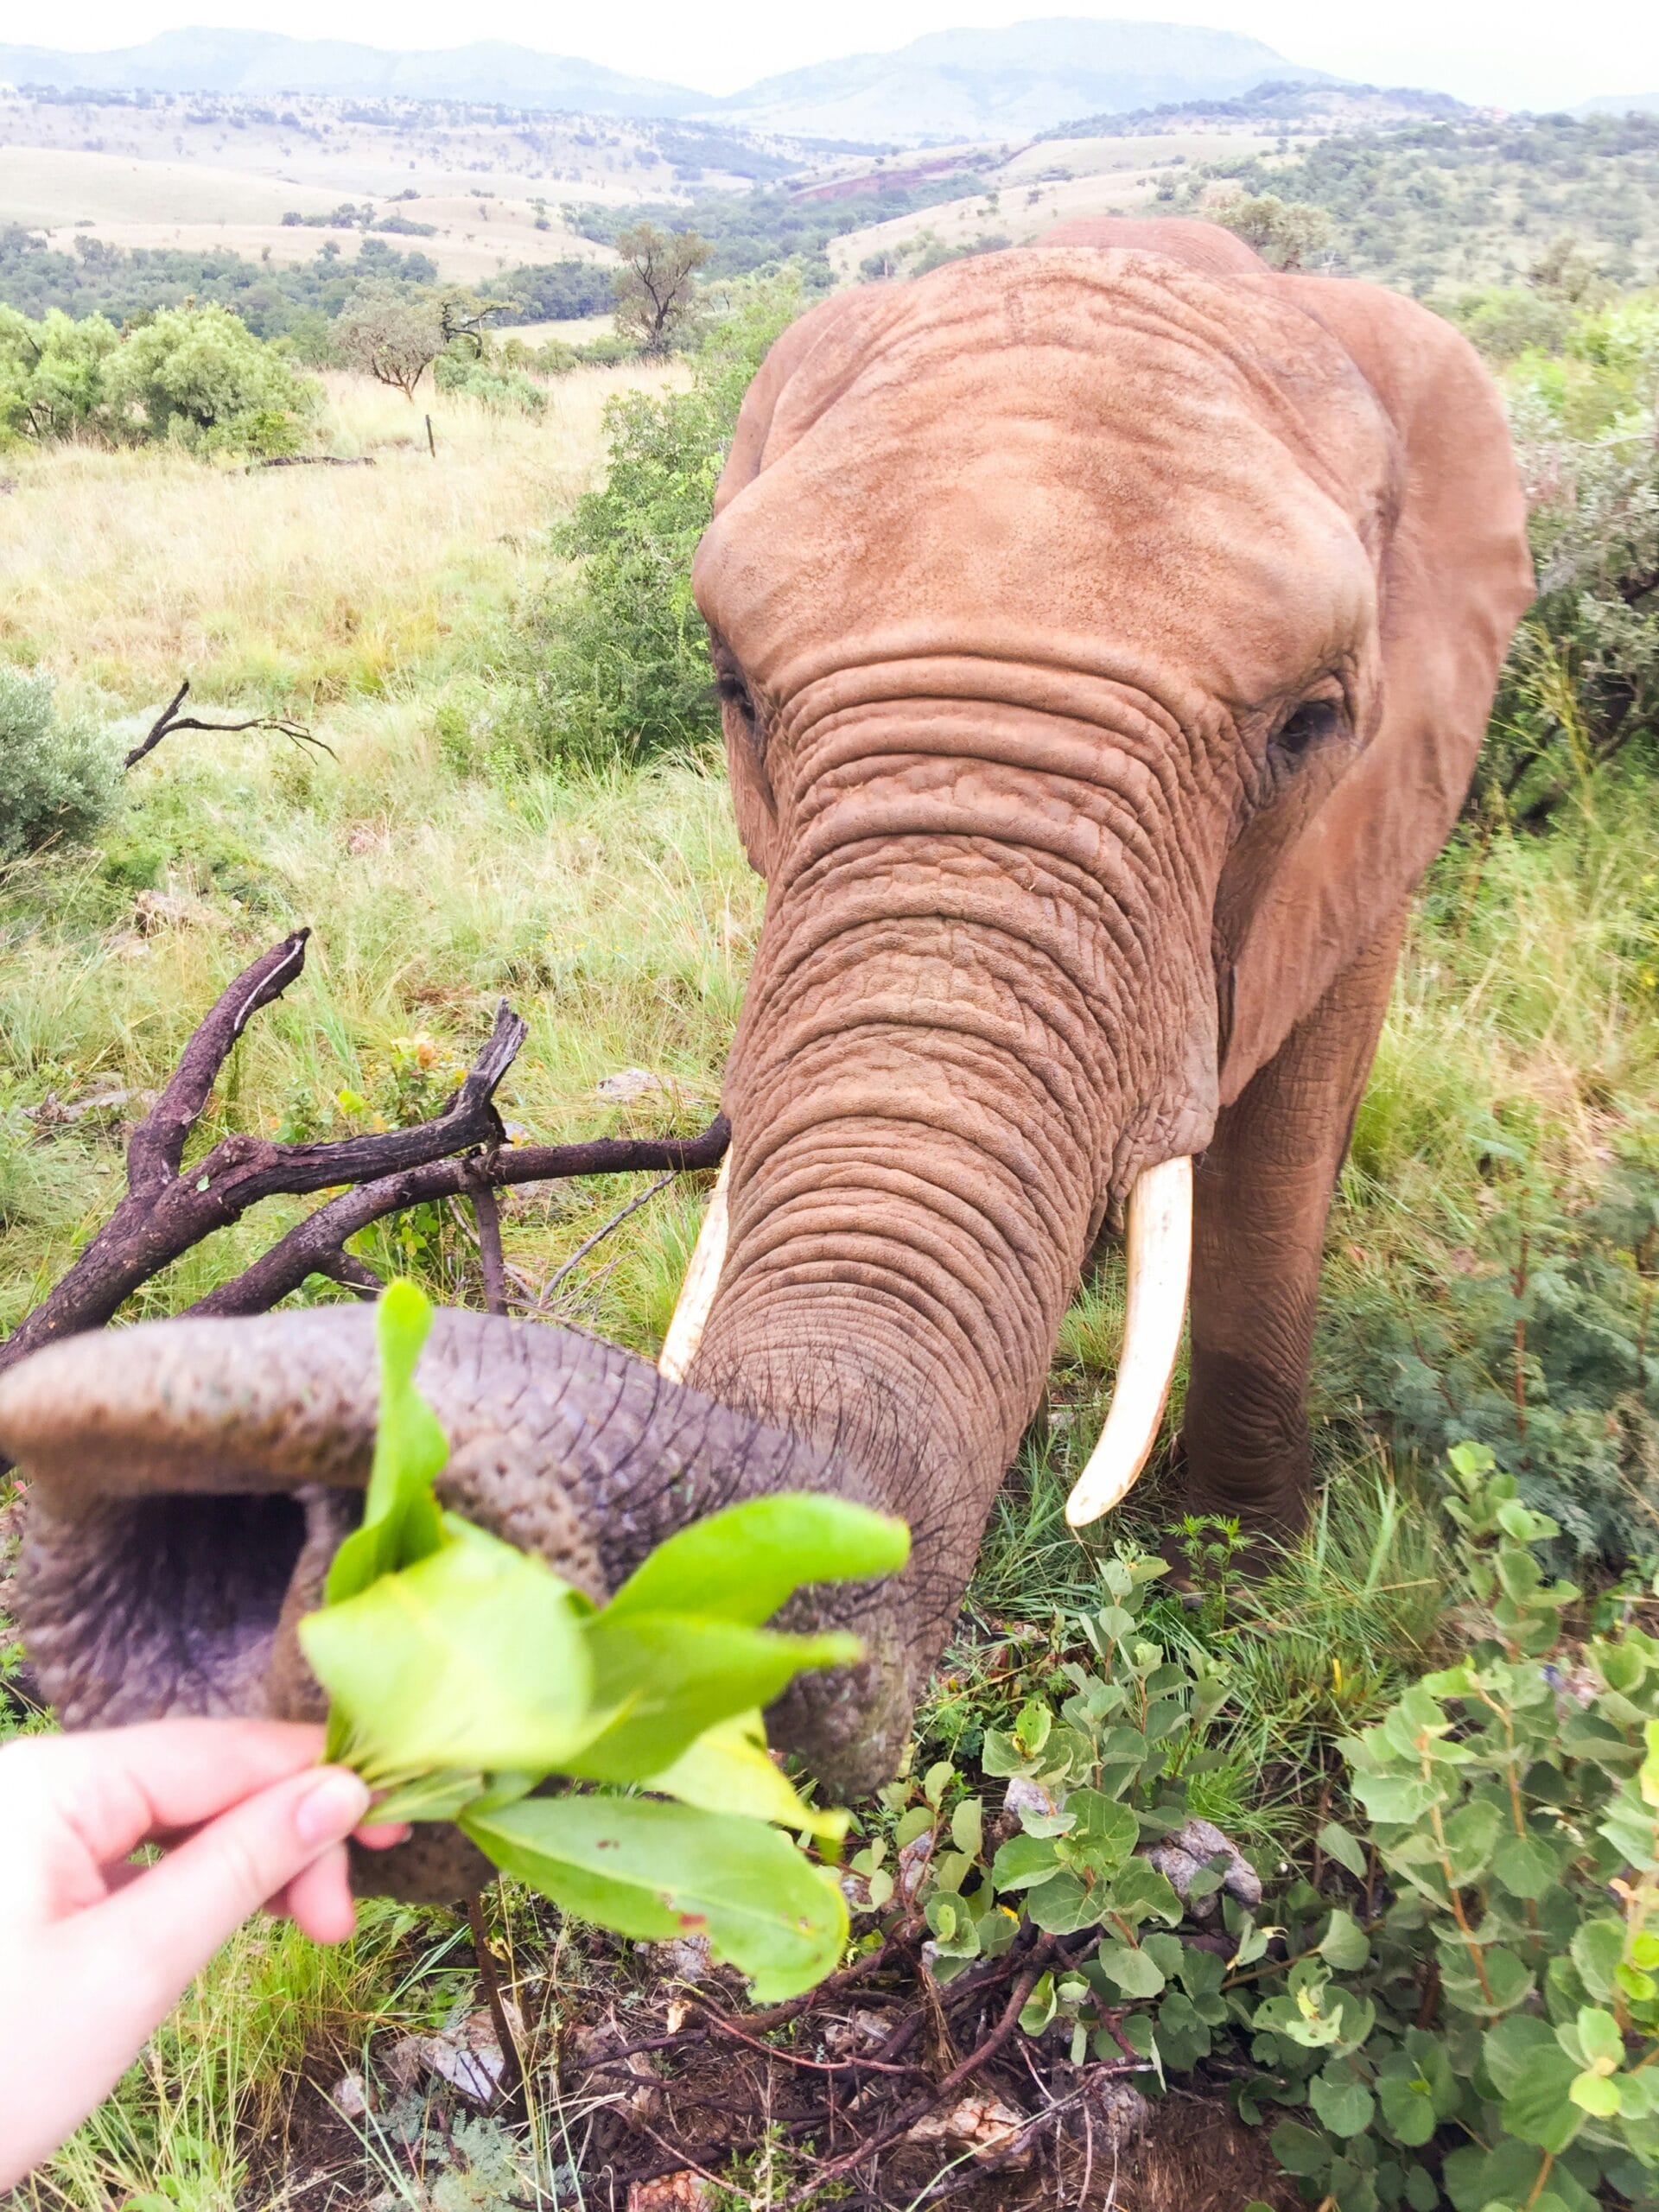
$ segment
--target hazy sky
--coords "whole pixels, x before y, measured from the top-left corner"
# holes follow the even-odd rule
[[[514,41],[721,92],[758,77],[855,50],[888,50],[924,32],[958,25],[991,26],[1046,15],[1125,16],[1216,25],[1257,36],[1299,62],[1367,79],[1434,86],[1473,99],[1537,106],[1571,104],[1592,94],[1659,92],[1659,7],[1642,0],[1383,0],[1375,8],[1343,0],[1154,0],[1100,6],[1077,0],[1021,6],[1019,0],[842,0],[823,10],[780,0],[607,0],[601,6],[546,5],[546,0],[494,0],[486,14],[437,0],[82,0],[68,16],[33,13],[29,30],[37,40],[86,48],[124,44],[193,22],[346,38],[392,48],[452,47],[480,36]]]

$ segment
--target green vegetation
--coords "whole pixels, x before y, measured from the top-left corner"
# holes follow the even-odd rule
[[[1213,206],[1223,181],[1324,209],[1330,217],[1337,268],[1426,296],[1517,280],[1564,232],[1577,237],[1592,264],[1614,284],[1650,283],[1659,278],[1659,117],[1630,114],[1427,123],[1396,130],[1337,135],[1291,155],[1220,158],[1160,191],[1179,207]]]
[[[0,865],[60,841],[78,844],[106,819],[114,806],[119,764],[110,738],[88,715],[65,719],[58,714],[52,679],[47,675],[33,676],[0,664]]]
[[[226,308],[208,304],[162,310],[124,338],[101,315],[76,321],[54,309],[38,324],[0,306],[0,442],[89,437],[112,443],[172,437],[203,455],[226,452],[278,455],[296,450],[302,421],[315,403],[312,385]]]
[[[813,292],[829,289],[832,276],[824,248],[830,240],[874,224],[954,200],[980,190],[982,180],[973,165],[912,183],[888,182],[876,176],[867,188],[838,191],[833,187],[804,190],[783,186],[759,188],[744,194],[721,193],[696,197],[687,207],[652,203],[621,210],[595,207],[574,212],[573,219],[583,234],[610,245],[618,243],[620,233],[642,222],[695,232],[712,247],[708,272],[714,279],[750,276],[791,262],[799,268],[805,289]]]
[[[983,1735],[972,1775],[945,1758],[881,1793],[886,1818],[853,1863],[877,1914],[893,1904],[895,1859],[909,1852],[935,1980],[943,1985],[1019,1941],[1022,1923],[1052,1939],[1019,2019],[1027,2036],[1066,2035],[1072,2064],[1139,2056],[1160,2081],[1219,2062],[1245,2119],[1272,2121],[1274,2153],[1316,2200],[1341,2212],[1556,2205],[1649,2199],[1659,2149],[1659,1643],[1636,1623],[1637,1589],[1608,1599],[1588,1643],[1563,1631],[1580,1591],[1544,1579],[1532,1548],[1560,1534],[1478,1446],[1454,1449],[1451,1495],[1465,1656],[1412,1682],[1364,1728],[1339,1739],[1354,1810],[1299,1840],[1309,1871],[1272,1888],[1201,1812],[1226,1761],[1217,1720],[1235,1691],[1216,1597],[1227,1545],[1194,1546],[1211,1602],[1207,1635],[1155,1599],[1164,1566],[1122,1546],[1098,1567],[1107,1601],[1071,1630],[1086,1656],[1063,1661],[1058,1683]],[[980,1778],[1011,1782],[1017,1817],[991,1840]]]

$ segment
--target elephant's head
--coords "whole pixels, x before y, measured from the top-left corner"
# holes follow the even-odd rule
[[[1097,1230],[1128,1213],[1137,1285],[1119,1405],[1077,1515],[1120,1493],[1144,1455],[1173,1357],[1186,1271],[1185,1164],[1391,933],[1465,789],[1509,632],[1530,590],[1519,493],[1496,397],[1473,353],[1430,313],[1363,285],[1268,274],[1243,247],[1202,229],[1192,253],[1121,235],[964,260],[918,282],[836,296],[780,340],[748,394],[695,574],[719,671],[737,820],[769,903],[725,1093],[734,1131],[728,1177],[663,1376],[606,1347],[527,1325],[447,1316],[420,1371],[456,1444],[448,1493],[477,1518],[540,1546],[591,1590],[612,1584],[670,1525],[756,1488],[834,1483],[906,1516],[915,1555],[899,1584],[836,1599],[870,1638],[861,1670],[816,1686],[779,1717],[784,1732],[844,1787],[880,1777],[951,1623],[995,1489],[1038,1402],[1058,1325]],[[37,1667],[72,1721],[166,1709],[307,1708],[291,1630],[366,1474],[372,1405],[367,1321],[333,1311],[251,1321],[156,1324],[41,1353],[0,1385],[0,1438],[37,1479],[24,1605]]]

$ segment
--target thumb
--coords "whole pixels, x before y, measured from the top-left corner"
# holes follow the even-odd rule
[[[77,1932],[127,1960],[132,2007],[159,2020],[235,1929],[308,1866],[343,1841],[365,1818],[372,1798],[365,1783],[343,1768],[308,1769],[240,1802],[99,1905],[79,1917]]]

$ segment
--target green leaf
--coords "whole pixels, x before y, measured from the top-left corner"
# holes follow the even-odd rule
[[[1483,2035],[1481,2047],[1485,2067],[1501,2098],[1508,2096],[1522,2080],[1532,2058],[1541,2051],[1558,2052],[1560,2046],[1548,2023],[1533,2014],[1516,2014],[1504,2019]]]
[[[1580,2073],[1572,2082],[1568,2093],[1573,2104],[1592,2117],[1607,2118],[1617,2116],[1621,2108],[1622,2100],[1618,2083],[1613,2077],[1592,2071]]]
[[[1334,1970],[1343,1973],[1356,1972],[1366,1963],[1370,1953],[1370,1939],[1351,1914],[1340,1907],[1331,1913],[1326,1930],[1319,1945],[1319,1952]]]
[[[1411,1825],[1423,1817],[1445,1795],[1442,1786],[1414,1776],[1388,1773],[1368,1774],[1356,1773],[1352,1779],[1353,1791],[1374,1821],[1394,1825]]]
[[[1184,1916],[1184,1904],[1167,1878],[1142,1858],[1131,1857],[1111,1883],[1110,1902],[1113,1913],[1137,1926],[1147,1919],[1160,1918],[1170,1929],[1178,1926]]]
[[[1133,1810],[1093,1789],[1081,1788],[1070,1792],[1065,1808],[1074,1821],[1059,1845],[1062,1861],[1083,1866],[1098,1878],[1110,1878],[1126,1863],[1139,1838],[1139,1822]]]
[[[430,1305],[414,1283],[398,1279],[390,1283],[376,1306],[376,1335],[379,1364],[379,1403],[374,1452],[362,1524],[342,1541],[330,1565],[323,1592],[324,1605],[338,1604],[360,1593],[380,1576],[413,1565],[440,1549],[444,1539],[441,1512],[433,1495],[433,1484],[448,1459],[448,1444],[441,1427],[414,1384],[414,1373],[434,1316]]]
[[[1435,2132],[1437,2118],[1427,2082],[1408,2067],[1403,2072],[1381,2074],[1375,2087],[1388,2130],[1396,2142],[1406,2147],[1417,2147],[1427,2142]]]
[[[1050,1934],[1066,1934],[1097,1924],[1103,1916],[1109,1901],[1103,1885],[1088,1886],[1070,1871],[1062,1869],[1052,1880],[1036,1886],[1030,1893],[1027,1908],[1027,1916],[1034,1925]]]
[[[1312,2079],[1308,2085],[1309,2101],[1319,2120],[1332,2133],[1345,2139],[1363,2133],[1370,2126],[1375,2114],[1375,2101],[1370,2088],[1343,2064],[1330,2066]]]
[[[435,1770],[547,1771],[562,1764],[592,1732],[589,1659],[582,1636],[575,1593],[540,1560],[448,1516],[444,1548],[401,1572],[383,1575],[361,1593],[305,1617],[297,1630],[306,1659],[346,1723],[351,1758],[371,1784],[424,1775]]]
[[[1102,1942],[1098,1955],[1099,1967],[1126,1998],[1147,1999],[1160,1994],[1166,1986],[1165,1973],[1146,1950],[1121,1943]]]
[[[1459,1886],[1470,1885],[1484,1873],[1493,1857],[1502,1826],[1502,1815],[1497,1806],[1487,1801],[1477,1800],[1462,1806],[1443,1823],[1446,1853],[1452,1866],[1453,1881]]]
[[[992,1882],[1000,1891],[1028,1889],[1050,1879],[1060,1870],[1055,1844],[1051,1840],[1015,1834],[999,1848],[992,1866]]]
[[[754,1628],[771,1618],[800,1587],[822,1582],[874,1580],[899,1571],[909,1557],[909,1533],[904,1522],[839,1497],[819,1493],[788,1492],[753,1499],[718,1511],[679,1530],[659,1545],[615,1593],[605,1612],[613,1621],[640,1614],[688,1614]]]
[[[1034,1986],[1019,2016],[1019,2026],[1025,2034],[1035,2036],[1041,2033],[1053,2018],[1057,2007],[1057,1998],[1053,1973],[1050,1971],[1044,1974]]]
[[[1505,2130],[1521,2140],[1557,2154],[1567,2148],[1582,2127],[1586,2113],[1572,2101],[1571,2091],[1580,2069],[1559,2046],[1538,2049],[1528,2059],[1503,2101],[1501,2112]]]
[[[971,1859],[977,1856],[982,1846],[983,1816],[982,1801],[976,1797],[961,1801],[954,1809],[950,1825],[952,1840],[957,1850]]]
[[[1286,2171],[1294,2176],[1309,2178],[1324,2175],[1331,2161],[1330,2146],[1321,2135],[1297,2121],[1284,2120],[1273,2129],[1269,2140],[1273,2155]]]
[[[744,1815],[838,1842],[845,1834],[849,1816],[843,1811],[814,1807],[804,1801],[769,1756],[763,1719],[758,1710],[735,1715],[704,1731],[669,1768],[645,1780],[643,1787],[704,1810]]]
[[[1593,2006],[1580,2006],[1573,2026],[1586,2066],[1604,2074],[1610,2074],[1623,2065],[1625,2055],[1623,2035],[1614,2015]]]
[[[1613,1993],[1615,1974],[1622,1959],[1624,1944],[1624,1923],[1611,1916],[1601,1916],[1584,1921],[1573,1933],[1569,1948],[1572,1961],[1590,1994],[1604,2000]]]
[[[849,1936],[846,1907],[835,1876],[807,1861],[784,1835],[760,1821],[641,1798],[597,1794],[525,1800],[483,1818],[463,1817],[461,1827],[495,1866],[539,1891],[564,1910],[639,1941],[702,1933],[715,1955],[751,1979],[758,2002],[779,2001],[811,1988],[836,1967]]]
[[[1367,1859],[1363,1847],[1349,1830],[1333,1821],[1325,1823],[1319,1830],[1316,1840],[1320,1849],[1357,1879],[1363,1881],[1367,1872]]]
[[[730,1717],[770,1704],[801,1671],[851,1663],[862,1653],[858,1639],[843,1634],[793,1637],[690,1614],[632,1612],[620,1617],[608,1606],[583,1623],[596,1710],[618,1715],[562,1770],[593,1780],[628,1783],[664,1770],[705,1730]]]
[[[1492,1855],[1492,1870],[1497,1880],[1513,1897],[1534,1900],[1545,1897],[1560,1876],[1560,1855],[1540,1837],[1510,1833],[1500,1839]]]

